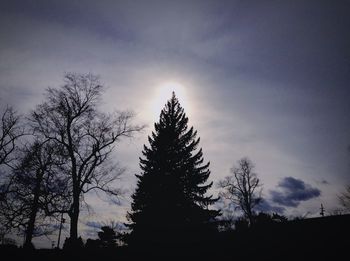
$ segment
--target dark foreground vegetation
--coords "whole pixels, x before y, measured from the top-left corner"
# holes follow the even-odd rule
[[[281,222],[269,219],[263,220],[263,218],[253,226],[249,228],[242,227],[232,230],[217,233],[209,238],[205,238],[186,247],[166,246],[158,247],[157,245],[145,248],[141,245],[132,247],[124,246],[113,249],[103,248],[93,250],[84,248],[69,251],[65,250],[49,249],[28,250],[7,246],[2,246],[1,257],[11,257],[11,259],[30,260],[132,260],[150,260],[156,258],[164,260],[175,259],[181,260],[188,259],[197,260],[202,259],[225,260],[345,260],[348,255],[350,223],[350,215],[341,215]]]

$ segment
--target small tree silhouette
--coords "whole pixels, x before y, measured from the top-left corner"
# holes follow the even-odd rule
[[[105,248],[113,248],[117,246],[116,241],[117,243],[117,237],[116,233],[113,228],[112,228],[108,226],[105,226],[101,227],[101,229],[103,231],[98,232],[98,236],[101,242],[101,246]]]
[[[229,200],[242,210],[245,216],[249,221],[251,225],[254,221],[254,207],[258,205],[261,201],[261,185],[256,173],[253,172],[254,164],[247,158],[243,158],[238,161],[238,166],[231,169],[233,176],[228,176],[223,180],[219,181],[218,186],[224,189],[220,194],[220,196]]]

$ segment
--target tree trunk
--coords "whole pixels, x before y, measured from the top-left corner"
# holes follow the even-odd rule
[[[77,191],[73,191],[73,201],[72,210],[70,214],[70,238],[73,242],[74,241],[78,239],[78,228],[79,210],[79,194]]]
[[[253,213],[250,207],[250,205],[247,210],[247,216],[249,221],[249,225],[252,226],[254,222]]]
[[[34,197],[30,215],[26,231],[25,239],[24,248],[33,248],[31,240],[32,241],[34,230],[36,217],[39,207],[40,187],[42,179],[42,177],[39,177],[37,180],[34,190]]]
[[[32,243],[31,243],[33,236],[34,229],[36,216],[38,209],[38,202],[37,202],[33,204],[33,208],[32,208],[26,231],[25,239],[24,248],[32,248]],[[35,196],[34,200],[37,200]]]

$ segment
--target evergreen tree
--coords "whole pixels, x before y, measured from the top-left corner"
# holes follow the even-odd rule
[[[209,163],[203,164],[203,156],[202,149],[196,150],[201,139],[196,137],[198,132],[188,127],[188,119],[174,93],[161,112],[159,122],[155,124],[155,130],[148,138],[150,147],[144,145],[143,156],[140,160],[141,174],[137,176],[138,180],[135,192],[132,196],[132,211],[128,213],[129,227],[133,230],[129,236],[129,244],[176,245],[193,243],[194,241],[204,239],[204,234],[212,224],[219,211],[208,209],[217,199],[205,195],[212,183],[206,183],[210,174]]]

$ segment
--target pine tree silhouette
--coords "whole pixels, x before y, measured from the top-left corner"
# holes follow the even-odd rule
[[[173,91],[172,97],[161,112],[159,122],[155,124],[155,130],[148,138],[150,146],[144,146],[143,153],[144,158],[140,158],[141,175],[137,175],[138,181],[136,190],[132,197],[132,211],[128,214],[129,226],[132,230],[129,239],[129,244],[176,245],[191,244],[195,241],[203,240],[204,231],[211,225],[220,211],[208,209],[217,199],[204,195],[213,183],[205,184],[210,174],[209,163],[203,165],[203,158],[202,149],[197,150],[200,139],[196,138],[197,132],[187,126],[188,120]]]

